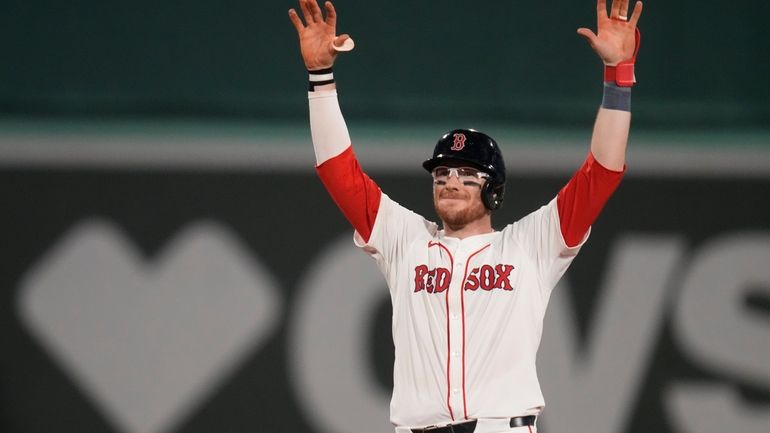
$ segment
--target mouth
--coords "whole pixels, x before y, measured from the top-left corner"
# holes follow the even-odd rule
[[[446,194],[441,194],[439,197],[440,200],[465,200],[468,198],[462,195]]]
[[[437,203],[437,206],[445,210],[461,209],[466,207],[468,202],[465,198],[454,196],[447,197],[440,197]]]

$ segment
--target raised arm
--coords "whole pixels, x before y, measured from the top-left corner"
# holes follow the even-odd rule
[[[345,216],[365,241],[369,238],[377,213],[381,196],[380,188],[361,170],[352,148],[348,131],[338,103],[332,67],[339,52],[348,51],[353,48],[353,41],[347,34],[336,36],[337,13],[331,2],[327,1],[324,5],[326,13],[325,19],[316,0],[298,0],[305,23],[293,8],[289,10],[289,17],[298,34],[303,61],[309,73],[309,108],[311,133],[316,159],[316,170],[323,184]]]
[[[630,19],[628,18],[629,0],[613,0],[609,14],[606,7],[606,0],[597,0],[597,35],[587,28],[580,28],[577,32],[586,39],[605,65],[605,90],[604,99],[597,115],[591,142],[591,152],[596,160],[606,168],[618,171],[623,169],[631,119],[630,106],[631,87],[634,81],[633,72],[633,65],[638,47],[637,23],[642,11],[642,1],[637,1]]]
[[[594,125],[589,154],[583,165],[559,193],[557,201],[563,238],[568,246],[575,246],[579,244],[620,182],[625,169],[625,158],[631,118],[630,106],[631,96],[631,86],[635,83],[634,65],[639,44],[639,33],[636,26],[642,11],[642,1],[636,2],[632,15],[628,18],[629,0],[613,0],[609,14],[606,7],[606,0],[597,0],[597,34],[586,28],[577,29],[578,34],[585,37],[605,65],[603,100]]]

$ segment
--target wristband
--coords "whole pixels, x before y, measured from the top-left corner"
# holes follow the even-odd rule
[[[631,112],[631,87],[622,87],[611,81],[605,81],[604,84],[603,97],[601,105],[602,108],[616,110]]]
[[[615,66],[609,66],[605,65],[604,74],[604,82],[613,82],[622,87],[632,87],[636,81],[634,70],[635,62],[639,48],[641,36],[638,27],[635,30],[635,48],[631,58],[620,62]]]
[[[328,68],[319,70],[308,71],[309,75],[309,91],[314,91],[316,86],[326,85],[334,83],[333,71],[332,68]]]

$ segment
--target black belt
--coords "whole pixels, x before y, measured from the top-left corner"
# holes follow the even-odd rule
[[[510,427],[514,427],[533,426],[535,425],[536,417],[535,415],[529,415],[531,416],[515,417],[510,419]]]
[[[471,421],[462,423],[448,425],[439,427],[435,426],[431,426],[420,429],[410,429],[414,433],[473,433],[477,423],[476,419]],[[515,427],[532,426],[535,424],[536,416],[531,414],[530,416],[516,417],[510,418],[509,426],[512,428]]]

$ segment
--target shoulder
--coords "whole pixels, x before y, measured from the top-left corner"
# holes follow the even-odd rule
[[[368,242],[364,242],[360,237],[356,235],[356,244],[360,247],[370,247],[381,253],[400,251],[413,242],[421,242],[435,237],[438,232],[438,225],[415,212],[406,208],[390,198],[387,194],[382,193],[380,200],[379,209]]]
[[[438,224],[425,218],[421,215],[403,206],[389,197],[387,194],[383,193],[380,200],[380,209],[375,226],[379,223],[384,223],[408,226],[414,229],[423,230],[431,236],[435,236],[438,231]]]
[[[558,222],[558,205],[555,197],[546,204],[536,209],[514,222],[509,224],[501,230],[502,238],[514,235],[521,235],[529,233],[534,230],[536,230],[546,221],[555,219]]]

